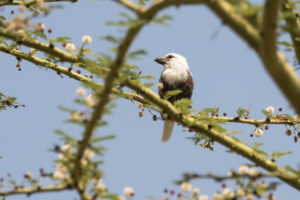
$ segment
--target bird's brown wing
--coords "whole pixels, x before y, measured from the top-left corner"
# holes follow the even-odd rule
[[[193,91],[194,85],[193,77],[190,71],[186,71],[188,72],[188,76],[187,80],[173,84],[168,84],[162,75],[161,76],[159,81],[162,85],[158,92],[160,97],[163,98],[167,92],[168,91],[177,90],[181,90],[181,93],[180,93],[169,98],[168,100],[172,103],[180,99],[185,98],[191,99]]]

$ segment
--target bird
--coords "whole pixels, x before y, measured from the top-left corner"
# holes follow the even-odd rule
[[[193,75],[189,69],[188,63],[186,58],[176,53],[169,53],[164,56],[158,57],[154,61],[164,66],[164,70],[161,74],[158,85],[158,91],[160,98],[164,98],[168,91],[179,90],[182,92],[168,98],[168,101],[173,104],[176,101],[184,98],[191,99],[193,91],[194,85]],[[162,137],[162,142],[166,142],[170,139],[173,129],[175,122],[168,118],[164,120],[164,125]]]

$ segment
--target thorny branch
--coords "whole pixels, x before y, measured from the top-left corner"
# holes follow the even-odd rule
[[[124,61],[124,58],[132,42],[144,25],[148,22],[161,10],[170,6],[178,6],[182,4],[205,4],[214,12],[255,50],[262,58],[265,64],[266,68],[285,94],[299,114],[300,112],[300,105],[298,104],[300,97],[299,80],[281,54],[277,51],[276,42],[276,28],[279,5],[279,0],[270,1],[266,1],[262,39],[259,36],[259,31],[244,19],[233,11],[231,4],[224,0],[214,1],[216,0],[157,0],[149,8],[143,8],[127,0],[115,0],[136,13],[145,23],[129,28],[125,38],[119,47],[117,56],[111,67],[111,69],[106,77],[104,85],[99,85],[103,90],[97,94],[100,100],[96,105],[91,118],[87,123],[83,138],[80,143],[75,163],[73,178],[76,187],[81,174],[80,161],[83,155],[84,150],[88,145],[97,121],[101,118],[105,107],[109,101],[109,96],[111,92],[119,94],[119,90],[113,88],[115,80]],[[274,163],[264,158],[259,154],[242,143],[237,141],[206,126],[208,125],[198,123],[191,115],[183,115],[172,105],[168,102],[159,98],[155,93],[132,80],[129,80],[126,85],[140,94],[163,110],[168,112],[172,119],[199,132],[203,133],[237,153],[247,158],[262,167],[273,173],[279,178],[294,187],[300,190],[300,184],[299,177],[286,171]],[[49,45],[35,40],[25,40],[12,33],[6,33],[0,29],[0,35],[8,38],[21,44],[50,54],[58,57],[63,61],[74,63],[79,61],[79,58],[55,47],[50,49]],[[0,50],[15,56],[20,57],[38,65],[43,66],[67,75],[80,81],[86,82],[91,81],[85,77],[70,71],[66,68],[57,65],[50,62],[22,52],[17,50],[10,50],[4,46],[0,46]],[[262,124],[289,124],[292,122],[285,120],[263,120],[259,121],[250,119],[242,119],[219,117],[219,119],[231,122],[247,123],[257,125],[257,123]],[[137,95],[133,95],[128,93],[121,93],[127,97],[140,102],[146,102],[143,98]],[[9,5],[17,5],[19,1],[0,1],[0,6]],[[55,2],[55,0],[46,0],[43,2]],[[35,3],[35,1],[28,1],[27,4]],[[64,0],[56,0],[57,3]],[[70,0],[69,1],[74,2],[77,0]],[[277,78],[279,74],[282,78]],[[294,95],[290,93],[294,92]]]
[[[281,90],[289,100],[292,105],[295,109],[297,113],[300,113],[300,79],[289,64],[286,59],[277,49],[277,25],[280,2],[280,0],[266,0],[265,4],[264,13],[263,27],[262,31],[261,52],[261,57],[263,62],[266,69],[280,88]]]
[[[0,7],[4,6],[13,5],[23,5],[28,6],[36,3],[38,1],[36,0],[25,1],[15,0],[0,0]],[[77,0],[42,0],[46,3],[47,2],[71,2],[73,3],[79,1]]]
[[[63,184],[59,184],[52,186],[43,187],[25,188],[20,188],[15,190],[5,191],[0,191],[0,196],[6,196],[20,194],[25,194],[29,195],[37,193],[50,192],[55,192],[72,189],[72,186],[68,183],[61,183]]]

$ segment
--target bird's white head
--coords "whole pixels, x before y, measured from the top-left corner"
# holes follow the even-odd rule
[[[185,57],[182,56],[178,54],[174,53],[169,53],[164,56],[156,58],[155,61],[161,64],[166,68],[164,69],[181,70],[187,70],[189,69],[188,64],[185,58]]]
[[[175,53],[169,53],[164,56],[156,58],[155,61],[161,64],[165,67],[165,69],[162,74],[162,75],[166,81],[170,84],[176,84],[177,82],[181,82],[186,80],[187,79],[189,74],[188,75],[189,69],[188,64],[185,58],[185,57]]]

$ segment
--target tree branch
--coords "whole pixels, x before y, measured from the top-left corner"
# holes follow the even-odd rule
[[[263,25],[262,40],[261,57],[264,63],[266,69],[272,77],[281,90],[289,100],[289,101],[295,109],[297,113],[300,113],[300,81],[298,77],[295,73],[293,69],[281,53],[277,51],[277,43],[276,45],[277,37],[277,27],[278,13],[280,4],[280,0],[266,0],[265,4],[264,13],[264,20]]]
[[[69,69],[59,65],[50,62],[44,59],[39,58],[30,54],[31,53],[25,53],[15,49],[10,49],[4,45],[0,45],[0,51],[7,53],[14,56],[18,58],[21,58],[28,61],[40,66],[56,71],[58,73],[64,74],[71,78],[75,79],[84,83],[92,83],[98,87],[103,89],[103,84],[98,83],[88,78],[70,70]],[[147,103],[148,102],[138,95],[131,93],[121,91],[117,88],[113,88],[112,91],[113,94],[120,96],[127,99],[132,100],[139,102],[143,104]]]
[[[62,62],[65,61],[73,63],[76,62],[80,62],[80,58],[77,56],[69,53],[56,47],[50,48],[50,45],[45,43],[40,42],[37,40],[31,39],[27,39],[20,37],[15,33],[11,33],[11,32],[8,33],[6,32],[2,29],[0,29],[0,36],[7,38],[16,42],[20,45],[24,45],[41,51],[52,55],[58,57]]]
[[[7,53],[16,57],[21,58],[37,65],[43,67],[56,71],[58,73],[60,73],[84,83],[91,83],[95,85],[99,88],[103,88],[103,85],[75,72],[72,71],[65,67],[52,63],[47,60],[39,58],[29,53],[25,53],[21,51],[14,49],[10,49],[4,45],[0,45],[0,51]],[[209,119],[221,120],[223,121],[235,123],[240,123],[251,124],[257,126],[265,124],[279,124],[292,125],[295,123],[287,119],[264,119],[260,120],[252,119],[247,119],[235,117],[217,117],[201,116],[201,117]],[[133,100],[143,104],[149,103],[142,97],[136,94],[121,91],[117,88],[113,88],[112,93],[118,96],[120,96],[126,99]],[[296,122],[296,123],[300,123],[300,121]]]
[[[124,6],[138,14],[139,14],[144,11],[144,8],[143,8],[138,5],[134,3],[129,0],[116,0],[114,1]]]
[[[253,49],[257,52],[259,52],[260,40],[259,34],[258,30],[254,27],[245,19],[240,15],[236,13],[236,12],[231,4],[224,0],[204,0],[205,4],[227,25],[235,32]]]
[[[237,173],[233,173],[231,176],[217,175],[210,173],[205,174],[189,173],[184,173],[181,181],[175,181],[178,182],[186,181],[188,182],[195,179],[211,179],[219,182],[222,181],[235,179],[240,178],[254,179],[261,178],[275,178],[274,175],[266,173],[260,173],[256,176],[245,175],[241,175]]]
[[[32,0],[25,2],[17,0],[0,0],[0,7],[4,6],[13,5],[31,5],[36,3],[36,0]],[[79,1],[77,0],[44,0],[45,4],[47,2],[71,2],[73,3]]]
[[[297,15],[294,9],[293,2],[290,0],[284,0],[284,1],[280,7],[285,19],[287,28],[290,34],[290,36],[292,40],[295,51],[296,56],[298,61],[299,64],[300,62],[300,43],[299,39],[300,37],[300,23],[298,19]]]
[[[20,194],[25,194],[29,195],[37,193],[50,192],[55,192],[72,189],[71,185],[68,183],[61,183],[63,184],[59,184],[52,186],[44,187],[26,188],[20,188],[15,190],[5,191],[0,191],[0,196],[6,196]]]
[[[295,188],[300,190],[300,178],[296,174],[287,172],[286,170],[280,167],[275,163],[271,161],[266,159],[261,155],[255,151],[251,148],[241,142],[234,139],[227,135],[220,133],[207,125],[200,122],[194,119],[191,115],[186,115],[179,112],[171,103],[166,100],[161,99],[158,95],[149,89],[144,87],[136,81],[132,80],[128,80],[126,84],[128,87],[134,90],[143,96],[151,102],[159,107],[166,112],[171,119],[179,123],[196,131],[197,132],[201,132],[215,141],[225,146],[229,149],[238,154],[244,157],[265,169],[276,176],[283,181]]]
[[[109,96],[112,90],[113,85],[115,80],[118,76],[119,72],[124,61],[125,56],[131,44],[136,36],[145,24],[138,24],[129,28],[124,39],[121,43],[118,48],[118,52],[115,60],[110,68],[110,70],[105,79],[103,89],[100,93],[96,94],[97,98],[99,101],[95,106],[91,117],[86,124],[85,129],[76,157],[74,169],[73,173],[73,177],[75,185],[77,185],[81,175],[80,161],[83,155],[84,151],[89,144],[93,131],[96,125],[98,120],[101,119],[105,107],[109,101]],[[139,19],[144,19],[140,17]]]

